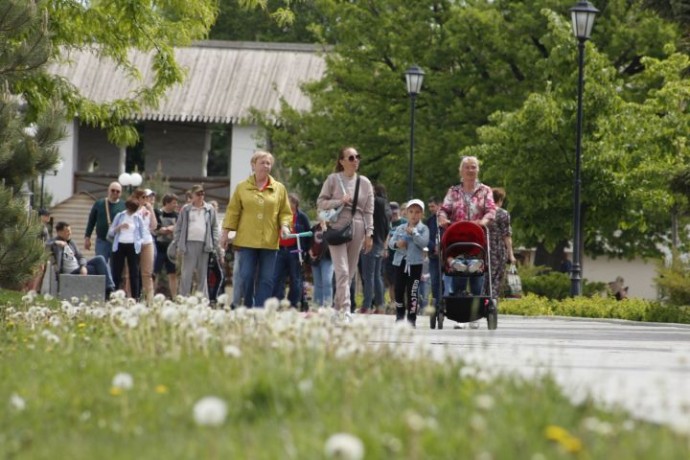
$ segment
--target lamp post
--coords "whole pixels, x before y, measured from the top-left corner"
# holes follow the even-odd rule
[[[573,33],[578,41],[578,90],[577,113],[576,144],[576,159],[573,198],[574,213],[573,220],[573,259],[571,275],[571,294],[574,297],[582,294],[581,244],[582,239],[581,216],[581,200],[580,196],[581,188],[581,146],[583,115],[582,103],[584,83],[584,62],[585,42],[590,38],[596,14],[600,12],[588,1],[582,0],[570,9],[572,21]]]
[[[413,199],[413,194],[414,159],[414,148],[415,106],[416,96],[420,93],[423,80],[425,75],[422,69],[415,65],[414,65],[406,70],[405,74],[408,94],[410,97],[411,107],[410,130],[410,152],[408,178],[408,199]]]
[[[44,209],[44,186],[46,171],[42,171],[41,176],[40,199],[40,204],[39,209]],[[63,165],[62,159],[59,159],[57,163],[53,166],[52,175],[57,176],[58,172],[62,169]]]
[[[124,188],[124,186],[128,187],[128,193],[132,193],[132,187],[137,187],[142,184],[143,179],[141,175],[137,172],[131,173],[124,172],[126,173],[119,174],[118,181]]]

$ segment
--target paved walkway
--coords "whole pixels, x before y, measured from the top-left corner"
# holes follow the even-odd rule
[[[484,320],[478,330],[454,330],[452,321],[446,321],[444,330],[430,330],[427,316],[419,318],[415,338],[429,345],[439,359],[444,359],[446,353],[463,357],[467,363],[490,372],[516,372],[527,377],[550,372],[576,402],[588,394],[604,405],[620,405],[637,417],[651,421],[669,424],[681,431],[690,432],[690,325],[643,323],[614,320],[591,320],[576,318],[553,318],[508,316],[500,315],[497,331],[488,331]],[[391,316],[371,315],[367,318],[376,324],[382,341],[396,341],[397,334],[391,333],[395,323]]]

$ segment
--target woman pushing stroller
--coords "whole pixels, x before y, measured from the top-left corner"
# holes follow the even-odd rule
[[[494,201],[492,189],[478,180],[479,172],[479,160],[473,156],[462,157],[459,168],[461,183],[449,189],[438,213],[438,226],[444,228],[453,222],[464,221],[470,221],[486,227],[496,217],[496,205]],[[483,276],[478,277],[453,277],[451,292],[459,292],[467,290],[473,295],[480,295],[483,287]],[[466,288],[469,282],[469,290]]]

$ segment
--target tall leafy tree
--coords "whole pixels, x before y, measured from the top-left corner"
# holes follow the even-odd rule
[[[457,167],[461,153],[476,152],[484,162],[482,177],[490,184],[506,186],[512,199],[510,207],[518,227],[518,244],[538,244],[553,251],[570,237],[571,201],[577,72],[575,40],[571,36],[568,10],[573,3],[558,0],[494,1],[421,1],[383,0],[376,2],[346,2],[322,0],[317,3],[329,25],[316,29],[322,42],[334,44],[334,53],[327,55],[328,70],[324,80],[304,87],[312,97],[313,111],[299,114],[285,106],[278,125],[267,124],[274,151],[292,173],[293,186],[302,188],[306,196],[314,196],[325,173],[331,169],[338,147],[354,143],[363,155],[362,171],[385,184],[395,199],[405,198],[409,149],[409,103],[404,84],[404,70],[415,63],[427,72],[423,88],[416,102],[415,195],[440,195],[457,180]],[[650,77],[647,66],[677,58],[672,49],[679,36],[676,28],[645,7],[641,1],[612,0],[596,3],[600,10],[588,57],[587,113],[601,113],[600,119],[587,118],[586,132],[596,132],[596,138],[586,137],[589,184],[597,184],[586,193],[610,197],[612,206],[619,206],[620,212],[607,213],[603,202],[591,200],[587,209],[588,249],[626,254],[647,253],[650,245],[630,245],[636,234],[642,235],[646,225],[661,230],[655,217],[631,226],[625,238],[610,239],[625,211],[632,211],[625,199],[640,183],[611,188],[605,186],[621,167],[604,160],[608,151],[593,150],[588,143],[603,143],[605,119],[618,117],[620,110],[636,111],[634,104],[653,107],[652,96],[664,85],[662,76]],[[542,196],[541,215],[530,210],[534,195]],[[657,182],[641,182],[653,195]],[[639,109],[637,116],[651,118],[651,112]],[[498,138],[503,149],[495,149]],[[675,111],[682,115],[682,103]],[[532,190],[530,195],[517,190]],[[558,186],[561,192],[550,194]]]

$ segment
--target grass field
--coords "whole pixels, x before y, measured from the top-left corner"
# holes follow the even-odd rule
[[[280,311],[277,304],[263,310],[213,310],[194,297],[172,303],[159,297],[150,309],[122,298],[107,305],[89,305],[2,294],[0,298],[0,400],[0,458],[139,459],[179,458],[296,459],[343,458],[392,459],[559,459],[686,459],[690,450],[690,438],[664,427],[633,420],[626,413],[605,411],[588,402],[574,406],[549,377],[528,381],[509,375],[488,378],[486,373],[457,361],[439,363],[420,345],[413,354],[370,343],[374,331],[365,319],[346,325],[334,322],[326,310],[306,316],[293,311]],[[392,330],[408,341],[416,341],[413,330],[402,327]]]

